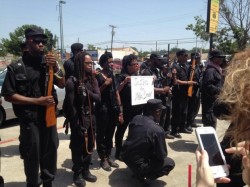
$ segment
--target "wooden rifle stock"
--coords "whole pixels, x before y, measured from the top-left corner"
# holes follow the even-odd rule
[[[195,57],[194,57],[191,64],[191,69],[189,81],[193,81],[194,74],[195,68]],[[189,84],[188,91],[188,96],[191,97],[192,97],[193,91],[193,84],[191,84],[190,86]]]
[[[46,127],[48,127],[55,126],[56,124],[57,119],[56,116],[56,111],[55,104],[51,105],[47,105],[46,108],[45,119],[46,123]],[[46,78],[46,96],[52,96],[53,85],[53,81],[54,75],[53,67],[54,66],[50,65],[47,67]],[[51,53],[52,52],[49,52],[49,56]]]

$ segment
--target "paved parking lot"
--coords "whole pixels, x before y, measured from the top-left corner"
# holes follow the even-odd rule
[[[165,186],[172,187],[188,187],[188,165],[192,165],[192,186],[195,186],[195,172],[196,164],[194,151],[195,152],[197,146],[197,142],[194,131],[192,134],[184,134],[182,139],[166,140],[169,153],[169,157],[173,158],[176,162],[176,166],[172,172],[167,176],[162,177],[154,181],[149,181],[148,186],[155,187],[161,187]],[[0,174],[5,178],[5,187],[25,187],[25,178],[23,170],[23,164],[19,154],[18,147],[19,142],[17,138],[19,133],[19,125],[0,129],[0,133],[2,140],[1,145],[1,170]],[[88,181],[86,186],[91,187],[138,187],[143,186],[141,183],[131,177],[132,173],[123,162],[117,161],[120,166],[118,169],[114,169],[110,172],[105,171],[99,167],[99,159],[95,151],[92,158],[91,172],[96,175],[98,179],[96,183],[89,183]],[[58,170],[56,178],[53,184],[54,187],[70,187],[74,186],[72,183],[72,175],[71,166],[72,168],[71,156],[69,148],[69,135],[65,135],[62,126],[64,119],[65,118],[61,117],[58,120],[58,130],[60,141],[58,152]],[[219,121],[217,132],[220,139],[228,126],[228,123],[224,121]],[[200,122],[199,115],[196,121]]]

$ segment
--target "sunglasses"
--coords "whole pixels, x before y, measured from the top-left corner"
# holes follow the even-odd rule
[[[42,43],[43,45],[47,44],[47,39],[41,38],[36,38],[31,41],[35,44],[39,44]]]

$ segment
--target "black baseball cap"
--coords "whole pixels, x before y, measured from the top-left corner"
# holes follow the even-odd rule
[[[25,31],[25,38],[27,38],[33,36],[39,36],[43,38],[47,38],[47,37],[44,33],[43,29],[39,28],[27,28]]]

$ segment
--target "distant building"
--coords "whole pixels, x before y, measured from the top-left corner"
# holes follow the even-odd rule
[[[112,48],[112,50],[113,59],[118,59],[122,60],[124,56],[131,54],[139,55],[138,54],[138,52],[131,48]],[[102,54],[104,54],[106,50],[99,49],[97,50],[84,50],[87,52],[92,56],[93,61],[99,61],[100,58]],[[111,51],[110,49],[107,49],[107,51]]]

